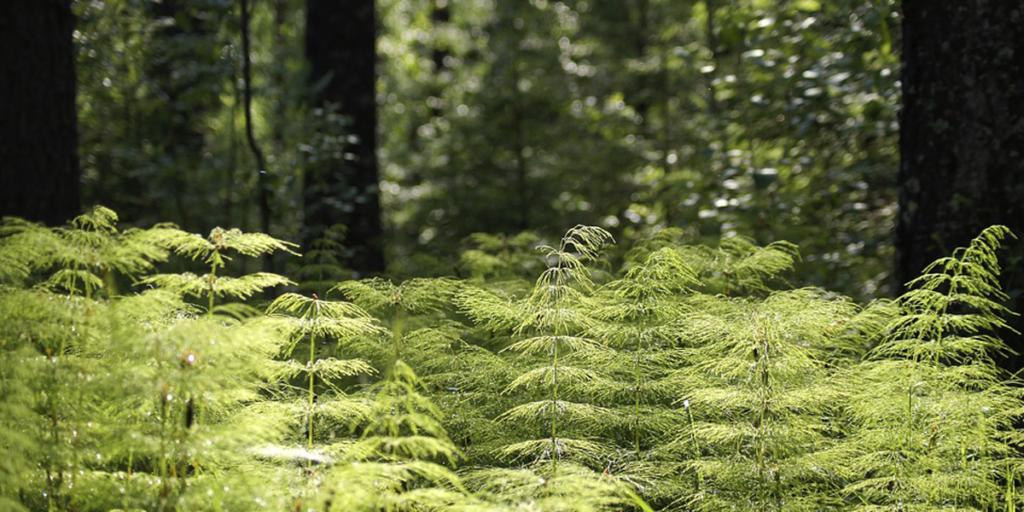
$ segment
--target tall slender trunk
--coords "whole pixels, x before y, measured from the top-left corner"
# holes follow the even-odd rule
[[[347,262],[348,266],[362,275],[380,272],[384,267],[377,159],[377,119],[375,91],[376,41],[376,22],[373,0],[307,0],[306,55],[310,65],[309,84],[319,89],[312,91],[311,104],[318,108],[336,108],[337,113],[348,119],[347,132],[350,136],[342,158],[322,158],[307,171],[304,186],[305,237],[307,246],[333,224],[344,224],[347,228],[346,245],[350,252]]]
[[[16,216],[53,225],[61,224],[80,212],[80,173],[77,151],[78,137],[75,99],[76,89],[75,61],[72,38],[75,23],[70,0],[2,0],[0,4],[0,184],[0,216]]]

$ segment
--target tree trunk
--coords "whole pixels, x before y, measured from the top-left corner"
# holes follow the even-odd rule
[[[20,217],[57,226],[80,213],[80,177],[77,147],[76,83],[72,37],[74,26],[70,0],[2,0],[0,4],[0,215]]]
[[[321,154],[307,171],[305,182],[305,231],[306,247],[332,225],[342,224],[347,227],[346,246],[349,251],[346,264],[361,275],[383,271],[384,263],[381,241],[381,227],[376,142],[377,117],[375,96],[376,26],[373,0],[307,0],[306,56],[310,64],[310,79],[313,106],[333,111],[347,119],[347,141],[340,159]]]
[[[903,103],[900,148],[902,160],[898,178],[900,213],[897,229],[897,284],[902,285],[919,274],[929,262],[969,243],[983,228],[993,224],[1005,224],[1024,237],[1024,52],[1024,5],[1018,0],[975,0],[959,1],[903,0]],[[1004,258],[1004,287],[1017,301],[1024,286],[1024,265],[1018,261],[1024,254],[1020,241],[1011,241],[1010,257]]]

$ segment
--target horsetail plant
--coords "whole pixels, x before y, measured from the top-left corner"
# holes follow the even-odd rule
[[[22,502],[44,508],[64,509],[71,506],[74,501],[75,485],[81,461],[82,439],[77,435],[79,423],[84,423],[81,407],[84,379],[90,365],[75,355],[84,339],[95,335],[99,305],[85,298],[56,294],[43,290],[4,290],[0,304],[0,343],[4,350],[4,387],[11,402],[3,408],[13,416],[4,418],[5,427],[3,437],[14,440],[33,439],[33,443],[25,443],[26,453],[34,454],[36,463],[12,469],[12,485],[21,480],[22,487],[13,487],[8,491],[22,493],[31,488],[33,493]],[[26,393],[21,396],[9,395],[16,390]],[[15,464],[16,456],[4,464]]]
[[[384,316],[391,333],[390,342],[390,358],[389,365],[393,366],[403,358],[403,346],[406,333],[409,329],[411,321],[414,327],[418,316],[441,314],[451,301],[458,288],[457,282],[447,278],[416,278],[395,285],[392,281],[380,278],[372,278],[358,281],[348,281],[337,284],[331,291],[339,291],[350,300],[368,310]],[[372,351],[380,351],[372,347],[366,347]]]
[[[325,511],[365,510],[410,511],[429,509],[443,509],[472,502],[454,468],[461,455],[441,424],[441,411],[422,393],[419,379],[408,365],[400,360],[390,369],[388,377],[373,386],[370,392],[373,402],[367,423],[359,440],[340,455],[344,463],[334,466],[325,476],[326,481],[318,501]]]
[[[761,248],[746,239],[725,239],[716,249],[684,245],[682,230],[667,229],[636,245],[617,274],[598,253],[612,238],[600,228],[576,226],[555,247],[542,247],[542,273],[534,284],[511,281],[531,268],[521,254],[536,238],[475,237],[461,268],[471,279],[362,280],[335,286],[351,303],[286,292],[263,312],[241,301],[287,278],[266,274],[224,278],[230,257],[291,250],[291,245],[267,236],[215,229],[208,240],[167,225],[121,231],[113,212],[98,208],[59,229],[7,218],[0,223],[0,450],[0,509],[21,511],[192,510],[454,511],[599,510],[1019,510],[1024,391],[993,363],[996,356],[1009,350],[995,334],[1006,326],[996,249],[1011,233],[998,226],[928,268],[903,297],[858,308],[842,296],[815,289],[789,289],[780,277],[797,258],[795,247],[780,241]],[[209,266],[206,276],[155,274],[154,266],[176,253]],[[333,262],[302,277],[324,291]]]
[[[656,377],[659,370],[652,366],[651,350],[666,351],[677,345],[678,331],[675,320],[689,310],[679,297],[699,284],[695,274],[678,251],[666,247],[649,254],[643,263],[629,268],[623,277],[606,285],[606,304],[597,311],[600,321],[589,328],[595,338],[604,340],[631,360],[628,367],[624,368],[631,382],[628,388],[629,401],[633,402],[629,428],[635,450],[638,455],[643,445],[641,421],[652,418],[652,410],[641,411],[641,406],[651,402],[649,379]]]
[[[152,271],[156,262],[167,261],[170,249],[184,233],[170,225],[158,225],[148,229],[117,230],[117,213],[102,207],[96,207],[91,212],[75,217],[68,227],[51,228],[15,219],[4,219],[0,232],[4,237],[4,245],[0,252],[0,262],[5,262],[3,274],[11,278],[27,279],[32,272],[51,272],[43,284],[49,288],[66,290],[70,295],[81,294],[90,299],[96,291],[107,289],[109,294],[114,295],[115,276],[119,274],[133,280],[143,273]]]
[[[697,411],[697,421],[681,430],[677,442],[685,454],[696,441],[702,454],[689,465],[705,482],[701,491],[685,500],[698,510],[720,510],[730,508],[762,510],[816,510],[833,505],[828,494],[815,491],[829,486],[831,477],[822,470],[818,452],[829,446],[827,418],[839,395],[830,380],[826,363],[829,351],[839,349],[839,338],[828,328],[835,320],[850,317],[855,310],[848,301],[828,298],[815,289],[774,292],[763,301],[733,298],[708,298],[709,303],[682,318],[683,337],[694,346],[686,350],[687,364],[668,380],[678,389],[680,403]]]
[[[468,273],[471,278],[505,287],[534,276],[541,264],[537,262],[534,249],[542,244],[539,237],[528,231],[513,236],[497,235],[482,233],[473,233],[464,242],[469,247],[460,254],[459,266]]]
[[[584,352],[575,356],[580,364],[602,369],[615,383],[602,398],[603,402],[610,405],[621,426],[620,446],[631,446],[632,452],[624,450],[606,466],[606,472],[631,483],[648,498],[682,492],[674,471],[670,469],[672,456],[664,453],[651,453],[650,449],[661,444],[675,432],[683,418],[671,404],[675,397],[657,384],[677,367],[680,341],[678,319],[691,310],[686,299],[700,284],[678,248],[666,246],[644,254],[644,260],[629,267],[621,278],[607,284],[598,296],[602,304],[596,311],[596,321],[587,329],[592,337],[606,341],[613,350]]]
[[[329,415],[333,422],[348,426],[367,416],[368,410],[361,402],[348,399],[340,381],[345,378],[373,374],[375,369],[362,360],[317,356],[317,345],[332,343],[344,347],[356,343],[363,338],[374,338],[384,334],[384,330],[361,308],[352,303],[322,300],[315,293],[311,298],[288,292],[278,298],[267,308],[267,313],[289,341],[285,355],[291,357],[300,342],[308,343],[308,357],[303,364],[291,358],[275,364],[275,380],[286,383],[304,374],[306,399],[305,412],[306,449],[308,453],[307,466],[311,468],[314,460],[322,458],[314,452],[315,430],[315,417],[318,413]],[[323,390],[317,395],[317,382]]]
[[[316,500],[326,510],[409,510],[460,502],[467,498],[460,488],[458,477],[451,470],[460,454],[441,424],[441,411],[420,391],[421,383],[412,368],[404,361],[407,338],[412,342],[433,332],[430,328],[418,329],[409,334],[405,333],[408,322],[417,322],[417,316],[439,313],[453,292],[454,281],[444,279],[416,279],[396,285],[386,280],[376,278],[340,283],[331,290],[340,291],[355,303],[345,305],[349,317],[364,323],[371,320],[362,308],[384,314],[391,331],[372,323],[353,331],[344,344],[351,353],[359,354],[385,367],[384,378],[369,388],[370,405],[361,418],[353,418],[350,424],[362,431],[359,439],[333,451],[338,461],[324,475],[324,482]],[[353,487],[373,490],[370,494],[351,493]],[[299,301],[294,297],[286,296],[274,303]],[[360,364],[371,373],[375,370],[364,363]]]
[[[344,225],[338,224],[326,229],[321,237],[312,241],[302,257],[302,262],[292,273],[296,278],[299,291],[305,294],[315,294],[326,297],[330,289],[338,282],[352,277],[352,272],[341,265],[346,250],[343,242],[346,231]]]
[[[583,397],[594,383],[603,377],[589,369],[566,366],[558,358],[569,352],[607,349],[599,342],[584,336],[586,326],[593,321],[588,316],[593,305],[590,295],[594,286],[585,263],[598,257],[601,247],[612,241],[611,235],[598,227],[578,226],[567,232],[557,247],[545,246],[539,247],[548,266],[539,278],[530,296],[514,304],[477,292],[472,292],[461,297],[463,306],[471,316],[490,325],[511,327],[518,340],[503,349],[532,357],[547,355],[547,363],[522,374],[507,386],[505,393],[519,392],[538,399],[514,407],[501,415],[497,421],[521,423],[548,430],[548,437],[531,439],[511,444],[500,450],[504,456],[515,461],[547,462],[552,475],[557,475],[559,460],[566,456],[599,465],[606,451],[602,444],[590,440],[567,437],[559,429],[608,414],[604,408],[587,403],[565,401],[565,396]],[[543,392],[546,396],[541,398],[537,391]]]
[[[992,358],[1009,350],[996,333],[1007,326],[1003,317],[1012,313],[999,303],[1007,298],[998,285],[999,266],[996,253],[1002,239],[1013,235],[1004,226],[994,226],[983,231],[968,247],[955,250],[952,256],[939,259],[926,268],[923,275],[908,283],[909,290],[896,301],[900,313],[887,325],[888,337],[868,354],[867,362],[851,369],[848,408],[857,428],[847,443],[852,481],[843,492],[856,502],[878,507],[923,508],[947,507],[985,509],[1005,506],[1007,510],[1015,508],[1013,468],[1020,465],[1019,447],[1024,438],[1014,427],[1024,412],[1021,388],[1013,381],[1006,381]]]
[[[195,261],[200,261],[209,266],[209,272],[201,277],[192,273],[172,274],[156,274],[143,279],[140,284],[153,286],[196,298],[207,297],[207,313],[211,315],[215,312],[216,298],[225,296],[245,299],[262,290],[276,286],[295,284],[288,279],[273,273],[259,272],[237,277],[218,276],[218,271],[233,259],[224,253],[230,249],[244,256],[255,257],[279,251],[297,255],[292,249],[296,244],[279,240],[262,233],[244,233],[237,229],[214,228],[208,238],[182,232],[171,241],[174,252]]]
[[[114,293],[114,271],[131,278],[153,267],[153,262],[165,260],[168,253],[164,247],[178,232],[171,228],[157,227],[147,230],[118,231],[116,213],[98,206],[92,212],[73,218],[69,227],[49,228],[15,219],[4,219],[0,231],[5,236],[0,243],[0,260],[12,265],[4,274],[12,283],[25,284],[34,276],[41,280],[36,293],[28,295],[16,293],[11,296],[20,298],[12,306],[35,305],[29,309],[14,307],[4,311],[12,315],[6,321],[22,339],[27,338],[44,359],[17,359],[32,366],[44,360],[48,363],[38,368],[43,388],[38,406],[47,418],[48,446],[46,452],[46,500],[50,507],[68,507],[74,502],[72,493],[79,471],[83,440],[78,434],[82,429],[75,418],[82,402],[73,397],[83,391],[83,375],[90,372],[91,361],[74,356],[94,334],[91,328],[103,307],[92,299],[99,289]],[[57,289],[68,291],[66,296],[53,295],[48,291]]]
[[[678,248],[691,267],[695,270],[704,286],[703,292],[742,296],[746,294],[768,292],[772,281],[791,269],[799,257],[798,247],[790,242],[779,241],[760,247],[751,239],[739,236],[723,238],[717,248],[702,246],[682,246]]]

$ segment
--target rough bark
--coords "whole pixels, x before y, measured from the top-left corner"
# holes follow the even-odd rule
[[[374,4],[373,0],[307,0],[306,55],[310,65],[310,79],[313,107],[332,109],[348,120],[348,142],[342,158],[321,158],[307,170],[305,182],[305,222],[307,246],[333,224],[342,224],[347,227],[346,246],[349,250],[347,265],[361,275],[380,272],[384,267],[381,239],[378,168],[375,150],[377,143],[377,117],[375,96],[376,28]]]
[[[72,14],[70,0],[2,0],[0,4],[0,215],[20,217],[57,226],[80,212],[80,175],[77,151],[77,119],[75,103],[76,85],[72,37],[75,21]]]
[[[898,178],[900,213],[897,229],[897,264],[895,276],[900,286],[919,274],[928,263],[967,243],[983,229],[992,224],[1005,224],[1024,237],[1024,35],[1024,5],[1018,0],[969,0],[959,1],[903,0],[903,103],[900,148],[902,160]],[[1003,261],[1006,269],[1004,288],[1018,298],[1024,285],[1019,258],[1024,255],[1020,242],[1015,240]]]

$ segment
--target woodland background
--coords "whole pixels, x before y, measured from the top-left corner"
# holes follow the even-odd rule
[[[0,0],[0,452],[0,510],[356,510],[547,511],[650,510],[1020,510],[1024,505],[1024,386],[1019,379],[1024,271],[1024,168],[1024,6],[1014,0]]]
[[[459,274],[457,255],[471,234],[533,231],[550,239],[576,223],[603,226],[622,244],[669,227],[682,229],[692,243],[715,243],[721,236],[747,235],[764,245],[781,239],[799,243],[804,256],[797,265],[800,284],[827,286],[860,300],[893,295],[928,262],[966,243],[984,227],[999,222],[1022,234],[1024,118],[1024,23],[1016,1],[952,2],[873,0],[564,0],[348,0],[11,0],[0,7],[0,175],[4,185],[0,213],[58,224],[98,203],[116,210],[129,226],[171,221],[191,232],[207,233],[215,225],[257,230],[308,245],[325,234],[345,243],[343,259],[353,275],[430,276]],[[1020,310],[1020,243],[1003,259],[1011,309]],[[264,268],[283,270],[285,257],[262,260]]]

